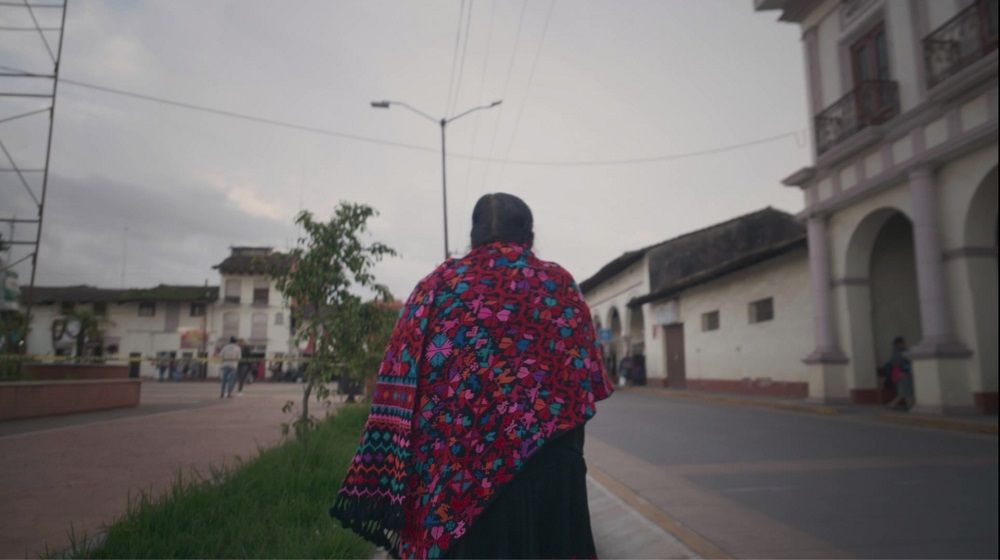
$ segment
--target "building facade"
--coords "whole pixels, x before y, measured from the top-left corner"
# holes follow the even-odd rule
[[[811,308],[805,230],[792,215],[769,208],[622,255],[580,284],[602,338],[609,365],[616,365],[624,356],[644,354],[649,383],[671,387],[805,398],[809,393],[808,367],[800,359],[811,348]]]
[[[809,355],[811,396],[827,400],[866,400],[877,384],[876,368],[888,358],[892,338],[902,335],[911,346],[918,409],[938,412],[979,410],[997,412],[997,91],[997,0],[754,0],[757,10],[780,10],[780,20],[801,26],[814,144],[814,164],[785,178],[785,184],[802,190],[806,206],[800,217],[807,224],[814,339]]]
[[[137,376],[157,377],[159,363],[173,361],[192,375],[201,374],[200,364],[217,354],[219,348],[232,336],[244,341],[251,356],[271,364],[280,363],[298,354],[292,337],[291,311],[267,273],[269,267],[286,262],[287,256],[265,247],[233,247],[230,256],[214,267],[220,271],[220,285],[182,286],[162,285],[146,289],[109,289],[86,286],[42,287],[21,290],[22,303],[33,302],[32,319],[27,340],[27,353],[46,359],[56,356],[73,356],[79,351],[111,361],[128,362]],[[99,340],[90,340],[82,349],[78,347],[74,323],[82,314],[91,317],[101,334]],[[213,377],[218,376],[219,364],[210,359],[204,374]]]

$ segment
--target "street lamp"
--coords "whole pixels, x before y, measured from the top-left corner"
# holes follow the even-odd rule
[[[389,109],[392,105],[401,106],[440,126],[441,136],[442,180],[443,211],[444,223],[444,247],[445,259],[449,258],[449,244],[447,210],[447,194],[446,185],[447,181],[446,168],[446,151],[445,130],[447,125],[460,118],[473,112],[492,108],[501,104],[503,100],[497,100],[487,105],[477,106],[469,109],[450,118],[444,117],[437,119],[422,111],[404,102],[385,100],[371,102],[371,108]]]

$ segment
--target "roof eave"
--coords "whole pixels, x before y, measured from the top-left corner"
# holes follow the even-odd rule
[[[683,279],[656,292],[632,299],[628,302],[627,307],[634,308],[652,302],[670,298],[687,289],[703,284],[784,254],[800,248],[804,248],[807,244],[806,237],[802,236],[786,242],[746,255],[723,264],[710,270],[701,272]]]

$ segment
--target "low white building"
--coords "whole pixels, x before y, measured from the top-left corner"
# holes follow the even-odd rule
[[[27,353],[45,359],[55,356],[72,356],[77,352],[73,322],[66,319],[83,311],[96,318],[102,336],[100,342],[90,344],[83,351],[88,355],[100,355],[110,361],[129,362],[135,376],[158,377],[157,362],[174,360],[181,369],[186,366],[190,375],[196,375],[204,358],[214,357],[223,344],[232,336],[247,344],[251,357],[263,358],[270,364],[279,363],[296,353],[293,341],[290,309],[266,272],[276,263],[285,263],[289,257],[265,247],[234,247],[229,257],[216,266],[221,276],[221,286],[186,286],[164,285],[143,289],[110,289],[84,286],[44,287],[22,290],[22,304],[32,300],[32,319],[27,340]],[[218,376],[219,364],[212,359],[205,374],[212,377]]]
[[[626,355],[644,354],[649,383],[673,387],[794,397],[808,396],[808,368],[800,359],[811,348],[811,311],[805,229],[792,215],[768,208],[626,254],[611,262],[580,284],[599,330],[603,332],[606,358],[615,366]]]
[[[213,349],[202,336],[209,328],[209,314],[218,297],[218,288],[214,286],[178,286],[162,285],[146,289],[105,289],[82,285],[59,287],[39,287],[22,290],[22,300],[33,302],[32,318],[27,339],[27,353],[46,359],[56,356],[74,356],[77,351],[73,316],[86,313],[94,318],[102,335],[99,341],[91,341],[83,350],[86,355],[99,355],[111,361],[129,361],[134,373],[144,376],[156,376],[154,358],[173,358],[192,366],[194,359],[210,355]]]
[[[911,346],[917,407],[927,411],[997,411],[998,71],[997,0],[754,0],[757,10],[779,10],[781,20],[800,25],[815,149],[813,164],[790,175],[783,183],[802,190],[805,204],[800,219],[807,223],[814,322],[814,348],[809,354],[811,395],[828,400],[869,401],[877,383],[876,370],[888,357],[894,336],[904,336]]]

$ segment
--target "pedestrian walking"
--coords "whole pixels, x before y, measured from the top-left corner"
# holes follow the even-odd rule
[[[235,383],[236,369],[239,365],[241,357],[241,351],[240,347],[237,343],[236,337],[230,337],[229,343],[222,347],[219,354],[222,361],[221,370],[221,383],[220,398],[227,397],[231,398]]]
[[[237,396],[242,396],[244,384],[251,370],[250,355],[250,349],[245,340],[240,340],[238,344],[241,350],[241,358],[237,370],[238,383]]]
[[[532,252],[533,226],[531,211],[522,200],[506,193],[483,196],[474,207],[470,253],[447,260],[418,284],[402,310],[380,368],[372,408],[361,443],[330,513],[345,526],[403,558],[591,558],[596,556],[588,511],[583,453],[585,422],[596,414],[595,403],[614,391],[605,373],[589,310],[571,275],[558,265],[538,259]]]
[[[618,368],[619,374],[619,387],[625,387],[629,385],[631,381],[633,362],[631,355],[626,355],[621,361]]]

